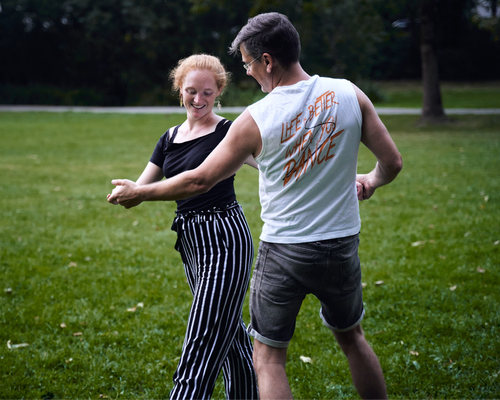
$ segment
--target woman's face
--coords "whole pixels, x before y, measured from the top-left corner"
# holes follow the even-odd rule
[[[216,98],[220,95],[220,91],[217,87],[216,81],[214,75],[211,71],[203,69],[204,70],[194,70],[188,73],[186,76],[181,89],[184,106],[189,114],[196,118],[202,117],[212,112],[213,106]]]

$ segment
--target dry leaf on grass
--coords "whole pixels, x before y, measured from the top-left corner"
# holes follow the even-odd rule
[[[300,356],[301,361],[303,361],[305,363],[311,363],[312,365],[312,359],[309,357],[304,356]]]
[[[384,284],[384,281],[382,280],[378,280],[380,281],[376,281],[375,284],[376,286],[380,286]]]
[[[143,302],[139,302],[136,306],[127,309],[127,312],[134,312],[138,309],[136,308],[142,308],[144,307],[144,303]]]
[[[481,273],[485,273],[485,270],[483,268],[479,267],[477,268],[477,272]]]
[[[411,351],[408,352],[412,355],[418,356],[420,354],[416,351],[409,350]]]
[[[421,246],[425,244],[427,242],[423,241],[416,241],[418,242],[414,242],[410,245],[413,247]]]
[[[70,262],[68,266],[69,267],[77,267],[77,263],[75,262]]]
[[[4,292],[7,294],[12,294],[12,289],[10,288],[6,288],[5,290],[4,288]]]
[[[9,341],[8,339],[7,344],[8,349],[15,349],[29,346],[29,344],[27,343],[13,344],[12,345],[10,339]]]
[[[456,285],[452,286],[448,289],[451,291],[455,291],[457,287]]]
[[[73,335],[74,337],[81,336],[84,334],[81,332],[77,332],[73,333]]]

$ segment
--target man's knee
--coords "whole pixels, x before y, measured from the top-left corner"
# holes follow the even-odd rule
[[[253,360],[256,371],[264,367],[269,364],[279,364],[285,366],[286,362],[287,348],[275,348],[262,343],[256,339],[254,342]]]
[[[335,337],[341,348],[345,351],[352,346],[356,346],[361,342],[359,341],[365,342],[363,331],[361,325],[357,325],[357,326],[350,330],[345,332],[334,332]]]

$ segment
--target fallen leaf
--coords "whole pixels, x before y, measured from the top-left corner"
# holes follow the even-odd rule
[[[77,332],[73,333],[73,335],[74,337],[81,336],[84,334],[81,332]]]
[[[6,288],[5,290],[4,288],[4,292],[7,294],[12,294],[12,289],[10,288]]]
[[[450,290],[451,291],[455,291],[457,287],[455,284],[454,286],[453,286],[449,288]]]
[[[464,235],[464,237],[468,237],[470,234],[470,232],[466,232]]]
[[[138,309],[136,308],[142,308],[144,307],[144,303],[143,302],[139,302],[136,306],[127,309],[127,312],[134,312]]]
[[[483,268],[479,267],[477,268],[477,272],[481,273],[485,273],[485,270]]]
[[[61,323],[60,325],[61,329],[62,327],[63,329],[67,327],[65,323]]]
[[[382,280],[378,280],[380,281],[376,281],[375,284],[377,286],[383,285],[384,283],[384,281]]]
[[[99,398],[108,399],[109,397],[107,395],[101,394],[100,393]]]
[[[75,262],[70,262],[69,265],[69,267],[77,267],[77,263]]]
[[[29,344],[27,343],[13,344],[12,345],[10,340],[8,340],[7,343],[7,347],[12,350],[15,349],[29,346]]]
[[[70,358],[64,362],[68,363],[71,363],[73,360],[74,359]]]
[[[436,227],[432,224],[430,224],[429,227],[429,229],[433,229]]]
[[[133,226],[137,226],[139,223],[139,221],[137,220],[133,222]]]
[[[420,246],[425,244],[425,241],[416,241],[418,242],[414,242],[410,245],[413,247],[415,247]]]
[[[500,242],[499,240],[498,240],[494,242],[494,245],[498,245]]]
[[[367,285],[367,283],[362,283],[362,288],[365,288]]]
[[[409,350],[411,351],[408,352],[412,355],[418,356],[420,354],[416,351]]]
[[[484,199],[485,204],[487,201],[488,203],[489,197],[489,196],[485,196]]]
[[[301,361],[303,361],[305,363],[311,363],[312,365],[312,359],[309,357],[304,356],[300,356]]]

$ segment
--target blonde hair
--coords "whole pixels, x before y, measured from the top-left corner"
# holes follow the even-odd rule
[[[180,92],[185,79],[188,73],[195,70],[207,70],[213,72],[217,87],[222,93],[229,83],[230,75],[217,57],[205,54],[196,54],[183,59],[179,60],[178,65],[171,71],[169,76],[172,81],[174,91],[178,92],[181,97],[183,96]]]

